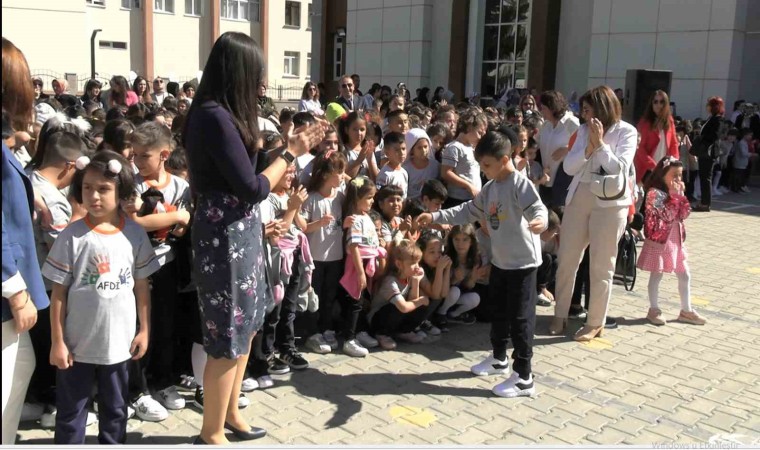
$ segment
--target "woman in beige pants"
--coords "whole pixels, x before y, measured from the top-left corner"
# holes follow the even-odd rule
[[[603,168],[606,174],[629,173],[637,147],[637,131],[633,126],[621,120],[621,105],[613,91],[606,85],[589,90],[581,99],[582,113],[586,123],[579,128],[576,140],[564,163],[564,170],[573,177],[568,192],[562,226],[562,238],[558,257],[557,288],[555,316],[550,328],[550,334],[555,335],[562,333],[566,325],[576,274],[586,248],[590,246],[590,301],[586,325],[574,335],[577,341],[587,341],[602,335],[610,297],[619,240],[625,228],[628,210],[631,200],[630,183],[626,183],[626,192],[617,200],[603,200],[594,195],[590,189],[593,174]]]

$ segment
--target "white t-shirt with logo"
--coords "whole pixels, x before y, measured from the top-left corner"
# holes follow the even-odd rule
[[[110,365],[122,362],[132,357],[130,350],[131,343],[136,334],[136,301],[134,293],[135,280],[145,279],[158,270],[160,266],[145,230],[132,220],[123,217],[118,231],[111,234],[104,234],[94,231],[86,218],[74,222],[61,232],[52,247],[42,269],[42,274],[51,281],[68,287],[64,329],[64,341],[77,362],[101,365]]]

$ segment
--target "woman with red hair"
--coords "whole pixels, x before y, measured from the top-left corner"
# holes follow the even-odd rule
[[[725,110],[723,98],[715,96],[708,99],[706,106],[707,112],[711,115],[702,127],[699,135],[701,142],[697,149],[697,154],[699,169],[699,174],[701,193],[701,200],[699,204],[694,207],[694,211],[701,212],[710,212],[712,189],[712,173],[715,160],[711,147],[717,141],[721,123]]]
[[[654,169],[657,163],[665,156],[670,156],[679,160],[679,153],[674,121],[672,117],[669,99],[667,93],[658,89],[653,95],[646,110],[637,127],[641,140],[634,159],[637,183],[642,183],[644,178]]]

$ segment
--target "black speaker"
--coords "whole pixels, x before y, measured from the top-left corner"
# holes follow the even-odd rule
[[[658,70],[633,69],[626,72],[626,80],[623,104],[623,119],[636,126],[647,107],[649,101],[655,91],[660,90],[664,91],[670,96],[672,77],[672,71]]]

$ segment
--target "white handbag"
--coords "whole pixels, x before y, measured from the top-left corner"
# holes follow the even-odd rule
[[[599,171],[591,174],[592,179],[589,187],[591,192],[601,200],[612,201],[620,199],[625,195],[628,181],[624,164],[618,174],[608,174],[600,167]]]

